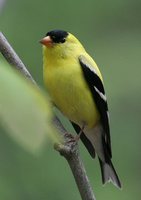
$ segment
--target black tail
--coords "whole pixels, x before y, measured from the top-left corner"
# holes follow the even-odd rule
[[[109,162],[111,163],[106,163],[105,161],[105,163],[100,160],[100,157],[99,160],[101,169],[102,179],[103,184],[107,183],[108,182],[112,182],[116,187],[121,188],[121,184],[117,174],[111,161]]]

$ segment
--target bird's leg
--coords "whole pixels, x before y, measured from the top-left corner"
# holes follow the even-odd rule
[[[78,142],[80,138],[82,133],[83,133],[85,126],[85,124],[83,122],[82,129],[81,127],[80,131],[76,137],[74,138],[76,142]]]
[[[83,124],[82,128],[81,128],[79,133],[77,134],[79,135],[73,136],[71,135],[72,138],[71,139],[67,141],[67,143],[74,142],[78,142],[80,138],[82,133],[83,133],[85,126],[85,124]]]

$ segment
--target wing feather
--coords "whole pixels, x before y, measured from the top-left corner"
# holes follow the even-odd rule
[[[111,158],[112,156],[111,147],[110,132],[109,123],[109,119],[108,106],[107,101],[103,84],[97,73],[95,69],[88,61],[84,56],[79,56],[79,62],[81,66],[83,73],[85,79],[91,91],[92,95],[92,96],[95,102],[97,107],[100,114],[102,126],[103,126],[104,134],[104,138],[108,153]]]

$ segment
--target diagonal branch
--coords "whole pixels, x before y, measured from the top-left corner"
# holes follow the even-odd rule
[[[81,160],[79,155],[78,146],[76,142],[68,142],[72,137],[65,129],[58,118],[59,117],[55,117],[54,120],[54,124],[58,129],[63,136],[64,138],[64,144],[55,144],[54,146],[57,151],[61,153],[60,154],[66,158],[70,167],[74,177],[81,196],[82,200],[95,200],[95,196],[94,195],[87,176],[86,173],[84,166]],[[15,68],[21,72],[24,76],[30,80],[31,80],[32,83],[37,85],[36,83],[21,60],[15,52],[2,33],[0,31],[0,51],[3,55],[4,57],[7,61],[9,63]]]

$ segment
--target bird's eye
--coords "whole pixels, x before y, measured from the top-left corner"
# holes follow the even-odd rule
[[[66,41],[64,37],[61,41],[61,43],[64,43]]]
[[[66,39],[62,37],[58,37],[54,35],[51,35],[51,39],[52,39],[54,43],[63,43],[67,40]]]
[[[51,35],[52,39],[53,39],[57,38],[53,35],[52,37]]]

